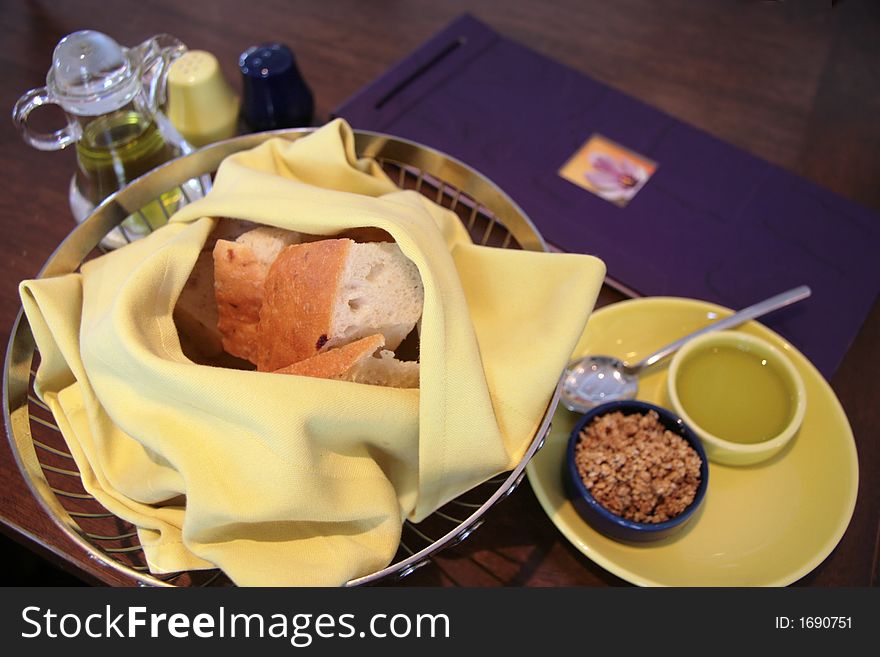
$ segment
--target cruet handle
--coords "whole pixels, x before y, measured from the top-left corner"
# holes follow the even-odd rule
[[[186,52],[187,48],[180,40],[168,34],[160,34],[154,36],[132,49],[140,64],[142,82],[151,108],[154,112],[163,107],[166,100],[166,83],[168,71],[172,62]]]
[[[49,104],[57,104],[45,87],[29,90],[19,99],[14,107],[12,116],[14,124],[28,144],[40,150],[49,151],[62,149],[76,142],[80,136],[79,125],[70,120],[67,125],[50,133],[38,132],[29,128],[27,124],[28,118],[31,112],[38,107]]]

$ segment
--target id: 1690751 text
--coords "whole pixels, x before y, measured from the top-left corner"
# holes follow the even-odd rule
[[[777,616],[775,619],[775,629],[852,629],[852,617],[848,616],[805,616],[797,617]]]

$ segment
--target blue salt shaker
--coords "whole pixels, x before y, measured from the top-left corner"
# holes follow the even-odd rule
[[[288,47],[279,43],[269,43],[249,48],[240,55],[239,66],[242,76],[242,100],[241,117],[249,131],[260,131],[307,126],[311,125],[314,108],[313,95],[299,72],[294,55]]]

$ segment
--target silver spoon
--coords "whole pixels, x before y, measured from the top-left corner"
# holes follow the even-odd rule
[[[586,356],[569,364],[564,374],[561,389],[561,401],[567,409],[577,412],[585,412],[602,403],[634,398],[638,389],[638,376],[646,368],[655,364],[671,354],[693,338],[706,333],[735,327],[749,320],[759,317],[807,298],[811,293],[809,286],[800,286],[743,309],[730,316],[708,325],[661,348],[635,364],[630,365],[613,356],[599,355]]]

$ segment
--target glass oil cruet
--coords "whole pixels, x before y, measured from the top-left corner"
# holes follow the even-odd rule
[[[85,29],[66,36],[55,47],[46,86],[26,92],[15,105],[12,118],[27,143],[40,150],[58,150],[75,144],[77,168],[71,180],[69,197],[72,213],[77,221],[83,221],[103,199],[153,168],[191,149],[162,112],[168,68],[172,62],[186,51],[185,45],[170,35],[157,35],[131,49],[123,48],[107,35]],[[141,236],[163,223],[180,202],[181,191],[177,189],[161,196],[123,222],[120,230],[112,232],[104,241],[105,246],[116,247]],[[35,108],[48,103],[58,104],[66,115],[67,125],[49,134],[32,131],[27,124],[28,117]]]

